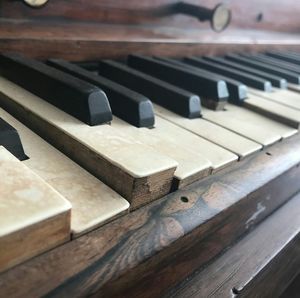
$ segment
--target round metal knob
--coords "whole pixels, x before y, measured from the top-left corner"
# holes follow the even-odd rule
[[[205,7],[195,5],[183,2],[180,2],[175,5],[175,9],[176,13],[180,13],[198,18],[201,22],[206,21],[210,21],[211,26],[213,30],[219,32],[224,30],[229,24],[231,20],[231,13],[230,9],[221,3],[217,5],[214,9],[210,9]]]
[[[211,26],[213,30],[219,32],[224,30],[229,24],[231,20],[231,11],[223,4],[218,4],[213,10],[212,16],[210,22],[211,22]]]
[[[33,7],[37,8],[42,6],[44,5],[49,1],[47,0],[24,0],[25,3],[30,6]]]

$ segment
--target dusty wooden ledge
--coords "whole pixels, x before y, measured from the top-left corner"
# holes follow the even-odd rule
[[[268,149],[268,152],[262,152],[243,161],[230,168],[181,190],[112,222],[97,230],[31,260],[0,275],[0,283],[1,295],[5,297],[33,297],[45,295],[49,297],[73,297],[91,295],[103,297],[111,296],[116,297],[151,297],[158,296],[205,264],[300,190],[300,137],[296,136]]]

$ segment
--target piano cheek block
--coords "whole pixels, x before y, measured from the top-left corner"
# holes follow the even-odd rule
[[[87,111],[86,115],[84,115],[84,118],[86,118],[86,122],[91,126],[98,125],[103,123],[112,121],[112,115],[110,106],[107,98],[105,93],[101,90],[97,90],[89,95],[87,103],[88,107],[83,110]]]

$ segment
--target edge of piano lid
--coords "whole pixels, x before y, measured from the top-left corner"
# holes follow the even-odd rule
[[[149,1],[151,0],[125,2],[120,0],[114,1],[91,1],[75,0],[71,2],[50,0],[42,7],[35,9],[25,5],[23,1],[16,1],[2,0],[0,8],[0,52],[14,51],[29,56],[41,59],[51,58],[63,58],[70,61],[91,60],[99,58],[121,58],[133,53],[149,55],[173,56],[203,54],[218,54],[230,51],[242,50],[253,51],[262,51],[269,48],[276,49],[292,48],[295,50],[300,48],[300,39],[296,34],[300,25],[299,16],[300,8],[294,5],[293,0],[283,1],[262,2],[257,0],[246,3],[238,0],[226,1],[227,6],[232,10],[232,20],[228,28],[223,33],[217,33],[210,29],[208,22],[200,22],[194,17],[174,13],[174,7],[178,1],[172,0]],[[200,3],[203,7],[214,8],[220,1],[206,0]],[[193,4],[199,5],[199,1],[187,1]]]

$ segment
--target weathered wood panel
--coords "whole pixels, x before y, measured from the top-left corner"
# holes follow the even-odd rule
[[[300,211],[300,195],[298,194],[291,200],[269,217],[249,234],[213,262],[206,268],[193,276],[187,281],[179,285],[166,295],[166,297],[178,298],[209,297],[215,297],[232,298],[234,293],[242,297],[278,297],[281,293],[293,279],[300,269],[300,217],[298,216]]]
[[[112,1],[108,0],[101,1],[93,0],[89,1],[81,0],[49,0],[48,4],[42,8],[38,9],[32,9],[20,1],[2,0],[0,6],[0,17],[4,19],[15,19],[20,20],[33,19],[39,21],[61,21],[63,22],[73,20],[88,22],[97,22],[109,24],[151,24],[173,26],[196,28],[209,28],[209,23],[200,23],[197,19],[186,16],[173,14],[173,7],[177,0],[133,0],[129,1],[117,0]],[[293,0],[279,1],[266,0],[262,1],[258,0],[249,1],[231,0],[222,1],[218,0],[190,0],[185,2],[212,8],[217,4],[224,1],[232,11],[232,27],[291,32],[299,33],[300,25],[299,15],[300,11],[300,5]]]

